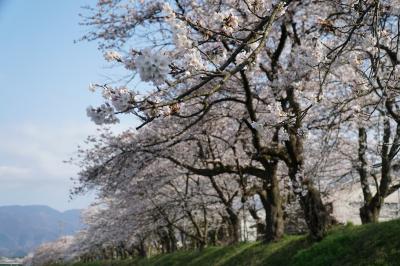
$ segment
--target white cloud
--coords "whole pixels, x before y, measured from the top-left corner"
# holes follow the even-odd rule
[[[73,155],[77,148],[77,145],[83,141],[87,135],[95,132],[95,128],[90,125],[64,125],[56,126],[27,124],[9,128],[4,130],[0,134],[0,139],[7,140],[0,143],[0,157],[4,157],[10,160],[20,168],[27,165],[32,169],[32,174],[35,175],[45,177],[50,179],[70,177],[76,174],[77,169],[73,166],[62,162]]]
[[[0,139],[5,139],[8,141],[0,142],[0,159],[2,154],[7,154],[8,158],[13,158],[15,162],[23,165],[27,164],[36,171],[52,178],[65,177],[66,175],[71,176],[75,175],[78,169],[74,166],[62,162],[75,155],[78,145],[83,143],[87,136],[91,134],[96,134],[96,127],[91,123],[85,124],[48,125],[27,124],[16,127],[3,130],[0,134]],[[115,129],[119,131],[127,128],[122,125]]]
[[[1,204],[14,202],[17,203],[34,204],[38,203],[52,205],[61,209],[67,208],[70,204],[68,201],[68,193],[73,184],[70,180],[71,177],[75,177],[78,170],[75,166],[63,163],[66,160],[73,155],[77,148],[77,145],[83,141],[87,135],[97,132],[95,127],[90,124],[79,124],[42,125],[29,123],[21,125],[9,125],[2,127],[0,134],[0,175],[0,181],[2,185],[0,188],[0,194],[4,195]],[[58,195],[57,199],[49,195]],[[48,197],[48,202],[45,202],[46,197]],[[39,188],[42,193],[38,193]],[[10,195],[9,191],[14,191]]]
[[[1,166],[0,164],[0,180],[4,181],[4,178],[16,178],[27,177],[30,173],[31,172],[30,169],[21,167],[7,166]]]
[[[2,130],[0,134],[0,180],[2,185],[0,188],[0,194],[3,198],[0,202],[0,204],[9,204],[14,202],[21,204],[34,204],[38,203],[54,206],[60,209],[67,209],[71,204],[68,200],[69,189],[72,189],[73,184],[70,178],[74,178],[79,170],[76,166],[64,163],[63,161],[67,160],[76,153],[77,146],[83,142],[89,134],[97,134],[96,126],[89,122],[87,123],[74,124],[62,123],[57,125],[28,123],[24,124],[10,124],[2,126]],[[128,127],[123,124],[112,128],[119,132]],[[81,199],[82,205],[86,205],[88,201],[87,197]],[[79,206],[79,202],[75,201],[74,206]],[[56,199],[54,195],[58,195]]]

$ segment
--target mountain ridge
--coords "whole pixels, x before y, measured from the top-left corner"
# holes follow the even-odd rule
[[[63,235],[71,235],[82,229],[83,225],[80,218],[80,214],[81,210],[75,209],[60,211],[45,205],[7,205],[5,206],[0,206],[0,256],[13,257],[24,256],[42,243],[54,240]]]

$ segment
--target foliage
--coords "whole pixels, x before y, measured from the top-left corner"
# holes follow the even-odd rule
[[[310,243],[305,236],[289,236],[276,243],[267,244],[257,243],[244,243],[233,246],[223,247],[210,247],[200,251],[182,251],[170,254],[156,256],[148,259],[107,262],[81,263],[74,264],[74,266],[132,265],[143,266],[179,265],[196,266],[206,266],[210,265],[221,266],[234,266],[247,265],[251,266],[262,265],[287,266],[291,265],[295,266],[356,265],[397,265],[400,258],[400,241],[397,237],[400,233],[400,220],[359,226],[341,226],[331,230],[325,239],[317,243]]]

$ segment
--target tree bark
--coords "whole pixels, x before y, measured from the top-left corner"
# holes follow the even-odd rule
[[[279,186],[279,182],[277,176],[277,162],[272,162],[267,165],[266,170],[266,182],[264,182],[264,188],[266,192],[266,201],[262,204],[265,204],[266,216],[266,232],[264,240],[266,242],[278,241],[283,237],[284,231],[284,225],[282,203]]]
[[[279,187],[279,183],[276,174],[278,164],[278,160],[268,155],[259,157],[259,161],[263,166],[265,170],[265,177],[263,177],[263,183],[267,186],[263,188],[267,193],[267,200],[263,203],[266,213],[266,232],[264,240],[266,242],[276,241],[282,238],[284,231],[282,203]],[[251,92],[249,81],[244,71],[240,71],[241,76],[246,97],[246,101],[245,105],[251,121],[257,121],[256,110],[253,105],[253,96]],[[258,153],[261,155],[262,147],[260,133],[250,126],[252,133],[252,142]],[[274,142],[278,141],[278,131],[276,131],[273,140]],[[281,37],[283,38],[282,42],[284,43],[286,37]]]
[[[285,143],[287,158],[284,158],[289,169],[289,177],[292,183],[294,193],[300,200],[300,204],[303,210],[306,222],[309,229],[311,238],[318,241],[324,238],[333,220],[330,216],[325,206],[322,201],[321,196],[317,188],[315,188],[311,179],[304,176],[304,150],[303,135],[300,131],[304,114],[299,102],[295,94],[295,89],[291,86],[287,86],[286,91],[287,97],[281,101],[282,109],[286,112],[293,112],[296,117],[294,123],[284,126],[290,138]]]
[[[170,225],[168,225],[168,231],[169,247],[169,252],[175,252],[177,249],[177,240],[175,235],[175,231],[173,227]]]
[[[239,217],[235,214],[231,216],[229,216],[230,224],[230,239],[229,244],[235,244],[240,242],[240,221]]]
[[[321,196],[318,190],[311,184],[308,184],[308,191],[306,195],[307,196],[301,197],[302,206],[304,213],[306,222],[310,231],[310,235],[312,239],[319,241],[323,239],[326,235],[328,229],[332,223],[332,219],[327,211],[325,206],[322,201]]]
[[[326,207],[323,203],[320,192],[313,184],[311,180],[303,176],[303,161],[301,156],[293,150],[291,152],[292,161],[289,170],[289,177],[291,180],[294,194],[299,198],[301,208],[302,208],[307,226],[310,232],[310,236],[313,240],[320,241],[325,237],[329,228],[332,224],[334,219],[330,215]]]
[[[373,197],[368,180],[369,172],[368,174],[367,149],[367,130],[361,126],[358,131],[359,134],[358,139],[358,154],[359,164],[358,171],[360,178],[361,187],[363,192],[364,202],[362,207],[360,208],[359,213],[362,224],[373,223],[378,222],[380,212],[384,199],[387,195],[391,181],[391,161],[389,149],[390,135],[391,136],[389,119],[385,118],[384,122],[383,143],[381,153],[382,164],[381,167],[381,178],[379,186],[375,176],[376,191]]]
[[[368,203],[363,205],[360,209],[360,216],[362,224],[375,223],[379,222],[379,216],[381,208],[381,205],[379,200],[376,196]]]
[[[146,258],[147,256],[147,252],[146,247],[144,241],[145,240],[141,240],[137,248],[138,252],[138,255],[143,258]]]

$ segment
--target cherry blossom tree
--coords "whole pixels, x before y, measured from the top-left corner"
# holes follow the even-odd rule
[[[272,3],[257,2],[252,8],[244,3],[227,3],[223,6],[215,5],[218,20],[222,15],[222,21],[213,24],[222,28],[215,29],[210,25],[201,25],[199,18],[205,8],[199,3],[187,3],[185,8],[181,3],[174,5],[156,3],[139,7],[135,6],[135,10],[142,8],[147,19],[142,18],[140,23],[136,22],[139,28],[145,23],[162,22],[160,26],[161,35],[165,35],[162,43],[171,38],[171,44],[165,44],[165,51],[157,54],[148,48],[141,51],[132,50],[126,58],[119,56],[106,56],[123,64],[138,73],[143,81],[150,81],[158,88],[141,100],[135,100],[134,93],[125,91],[129,96],[124,109],[114,104],[121,91],[102,86],[103,92],[110,99],[111,103],[98,108],[89,108],[88,113],[95,122],[99,120],[98,116],[104,113],[104,122],[111,123],[116,121],[113,112],[107,111],[113,105],[119,111],[132,112],[144,121],[141,127],[158,118],[162,114],[179,114],[183,104],[193,106],[191,113],[186,115],[198,122],[206,118],[209,110],[220,103],[231,102],[243,105],[244,112],[237,117],[245,123],[249,132],[259,161],[265,170],[270,189],[268,194],[269,210],[274,214],[267,216],[274,219],[267,224],[277,225],[272,230],[272,239],[279,239],[282,235],[282,218],[281,201],[274,172],[279,160],[283,160],[287,164],[295,191],[302,200],[311,227],[317,230],[312,234],[319,238],[324,234],[327,223],[325,214],[318,216],[315,212],[324,213],[324,207],[318,194],[314,188],[307,197],[301,194],[303,180],[302,173],[303,163],[298,154],[302,154],[302,137],[298,132],[302,126],[301,121],[306,109],[302,108],[295,98],[292,85],[279,91],[280,83],[286,82],[285,72],[277,76],[278,59],[284,51],[288,37],[287,22],[293,20],[291,15],[283,16],[284,9],[290,9],[290,2]],[[115,37],[108,36],[108,31],[88,33],[86,39],[105,39],[104,48],[122,48],[121,43],[114,42]],[[108,11],[122,6],[118,3],[100,3],[100,12],[88,18],[89,24],[96,18],[109,15]],[[288,57],[282,65],[287,65],[286,73],[294,71],[299,66],[289,63],[299,50],[292,48],[296,52],[292,57]],[[130,38],[135,26],[130,29],[122,31],[118,41],[126,42]],[[279,132],[287,136],[292,133],[293,138],[286,141],[286,145],[279,146]],[[176,65],[169,66],[168,73],[165,65],[166,57],[177,58]],[[260,99],[256,96],[264,86],[271,86],[270,90],[266,90]],[[191,57],[191,61],[182,62],[181,57],[182,52]],[[263,118],[257,112],[267,112],[269,108],[273,113]],[[259,62],[263,58],[272,63],[270,68]],[[276,39],[275,44],[268,45],[267,40],[271,32],[271,40]],[[311,68],[299,75],[298,80],[309,74]],[[155,48],[161,45],[155,35],[153,42]],[[322,219],[316,226],[310,223],[318,217]],[[293,38],[299,38],[298,31],[293,27]],[[266,133],[258,130],[268,126],[272,128]],[[316,203],[320,207],[308,208],[309,203]],[[252,29],[243,28],[238,25],[254,25]],[[215,50],[218,55],[214,58],[208,54]],[[116,18],[113,27],[121,26]],[[137,62],[138,66],[132,68],[132,62]],[[290,13],[295,11],[298,7],[294,5]],[[189,86],[188,90],[182,90],[182,86]],[[301,51],[306,58],[308,51]],[[274,26],[275,21],[282,26],[278,27]],[[294,127],[289,124],[297,120]],[[207,2],[207,8],[213,4]],[[288,115],[294,110],[294,116]],[[259,110],[254,106],[261,105]],[[216,50],[215,43],[219,43]],[[170,46],[177,48],[170,50]],[[282,106],[274,110],[278,105]],[[186,9],[191,12],[185,13]],[[312,187],[309,179],[308,184]],[[244,14],[239,13],[244,10]]]
[[[82,188],[98,187],[105,196],[111,191],[115,192],[133,176],[144,174],[157,175],[148,165],[152,164],[166,166],[163,178],[156,178],[156,184],[163,188],[166,182],[181,182],[185,175],[206,177],[229,214],[231,209],[229,200],[221,191],[216,178],[231,178],[231,189],[241,184],[241,179],[251,176],[261,180],[265,198],[267,241],[279,240],[283,234],[283,203],[279,178],[288,178],[292,194],[298,199],[312,237],[318,240],[324,237],[333,220],[323,201],[322,188],[329,189],[333,181],[349,174],[352,168],[345,156],[357,151],[357,138],[343,132],[349,124],[359,122],[357,109],[380,113],[384,120],[386,136],[383,140],[381,180],[375,196],[364,189],[366,213],[376,213],[385,196],[398,187],[397,183],[391,186],[391,163],[397,151],[397,135],[387,127],[397,123],[396,82],[398,63],[397,20],[399,11],[395,1],[203,1],[108,1],[99,1],[95,8],[88,7],[82,23],[91,29],[82,39],[98,42],[106,60],[126,68],[133,78],[150,89],[133,88],[129,79],[123,86],[108,84],[91,84],[91,90],[101,90],[106,102],[98,107],[88,107],[87,114],[97,124],[117,124],[119,114],[132,114],[141,121],[136,134],[126,143],[123,138],[88,153],[81,177]],[[359,148],[360,179],[366,189],[365,183],[364,148]],[[365,137],[361,126],[358,140],[360,147],[364,147]],[[205,233],[197,230],[197,238],[206,239]],[[168,224],[176,226],[170,217],[165,217]],[[341,149],[343,142],[350,151]],[[241,198],[247,198],[243,187]],[[380,132],[379,126],[370,132]],[[391,137],[394,143],[387,148]],[[231,212],[231,223],[236,217]],[[374,124],[373,119],[367,119],[368,123]]]
[[[71,249],[75,239],[73,236],[65,236],[55,241],[43,244],[36,249],[33,254],[27,257],[24,263],[29,265],[36,266],[55,264],[72,261],[74,253]]]
[[[374,222],[378,221],[379,213],[385,198],[398,189],[399,184],[392,169],[396,169],[396,157],[399,148],[398,137],[398,80],[399,68],[398,37],[399,29],[398,24],[399,14],[398,1],[355,1],[336,5],[337,13],[324,21],[330,37],[327,47],[329,51],[322,68],[324,73],[325,80],[332,79],[341,89],[334,106],[338,115],[331,116],[329,125],[337,127],[340,137],[345,145],[341,150],[344,156],[349,158],[358,174],[364,198],[364,203],[360,210],[360,216],[363,223]]]

